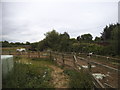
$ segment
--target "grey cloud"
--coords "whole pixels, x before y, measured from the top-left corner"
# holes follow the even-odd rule
[[[95,2],[88,3],[66,2],[61,2],[57,3],[57,2],[32,3],[26,2],[28,3],[22,2],[23,3],[10,2],[12,3],[7,2],[5,3],[3,3],[3,14],[2,18],[3,22],[2,21],[3,29],[2,27],[3,33],[3,40],[16,41],[22,41],[20,42],[30,41],[32,42],[42,40],[44,37],[44,33],[45,33],[53,29],[53,28],[57,30],[58,32],[62,33],[65,31],[67,31],[70,35],[71,37],[75,37],[75,38],[79,35],[85,33],[91,33],[94,37],[98,35],[99,36],[105,26],[111,23],[115,23],[119,20],[117,20],[118,11],[117,2],[99,2],[95,3]]]

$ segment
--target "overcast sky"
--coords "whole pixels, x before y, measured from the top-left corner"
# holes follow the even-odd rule
[[[70,2],[70,0],[68,1],[64,1],[62,0],[58,2],[54,0],[55,1],[45,1],[45,3],[44,0],[40,2],[2,2],[2,40],[6,40],[12,42],[18,42],[16,41],[24,42],[28,41],[30,42],[34,42],[42,40],[45,36],[44,35],[45,33],[54,29],[59,33],[68,32],[71,38],[75,38],[80,35],[87,33],[89,33],[93,35],[93,37],[98,36],[100,36],[100,34],[105,26],[110,24],[113,23],[117,23],[118,21],[118,5],[117,0],[114,2],[110,2],[107,0],[107,2],[102,2],[104,1],[98,2],[97,1],[97,0],[93,2],[82,2],[74,1]]]

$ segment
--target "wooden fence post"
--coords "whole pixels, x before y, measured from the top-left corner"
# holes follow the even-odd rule
[[[28,58],[30,58],[30,51],[28,51]]]
[[[57,52],[54,52],[54,57],[53,55],[54,59],[54,62],[58,63],[57,62]]]
[[[9,56],[11,54],[9,50]]]
[[[65,63],[64,58],[64,54],[62,54],[63,66],[63,68]]]
[[[89,59],[90,61],[91,55],[88,55],[87,63],[88,65],[88,71],[91,72],[91,65]]]
[[[77,59],[75,55],[73,55],[73,63],[76,68],[76,65]]]
[[[90,73],[91,71],[91,65],[89,61],[88,63],[88,69]]]
[[[56,51],[56,63],[57,61],[57,55],[58,53]]]
[[[38,58],[40,58],[40,52],[38,50]]]
[[[50,50],[50,61],[52,58],[52,54]]]

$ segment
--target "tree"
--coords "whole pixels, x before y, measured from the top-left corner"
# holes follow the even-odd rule
[[[110,25],[105,27],[103,31],[104,32],[100,34],[103,35],[101,37],[104,41],[112,39],[111,38],[112,34],[111,34],[113,30],[116,26],[116,24],[110,24]]]
[[[78,40],[80,43],[81,37],[79,35],[77,38],[77,42]]]
[[[38,50],[41,51],[47,50],[49,47],[49,46],[45,39],[41,41],[38,43]]]
[[[93,37],[92,36],[91,34],[85,34],[81,35],[81,41],[86,42],[91,42]]]
[[[56,30],[52,30],[51,32],[48,32],[44,35],[46,36],[45,41],[47,44],[49,49],[50,47],[51,49],[56,51],[58,48],[60,37],[59,39],[59,34],[60,33],[56,32]]]
[[[70,37],[68,33],[66,32],[62,33],[64,34],[60,34],[60,42],[59,51],[67,52],[70,51]]]
[[[63,33],[63,35],[67,38],[65,39],[70,39],[70,35],[66,32]]]
[[[30,50],[35,51],[39,50],[38,49],[38,42],[33,42],[35,43],[31,43],[31,47]]]
[[[27,40],[26,45],[30,45],[30,41],[29,43]]]
[[[116,23],[118,24],[112,24],[108,26],[105,27],[102,34],[101,35],[102,40],[106,42],[109,42],[110,44],[111,45],[107,46],[106,50],[107,48],[107,54],[108,52],[110,56],[110,54],[113,55],[120,55],[120,38],[119,40],[120,36],[120,24]],[[109,49],[109,53],[108,51]]]
[[[3,41],[2,43],[2,47],[9,47],[10,45],[8,41]]]
[[[115,28],[111,31],[111,42],[110,40],[112,47],[113,49],[114,47],[114,54],[119,54],[120,56],[120,24],[117,24]]]
[[[98,37],[96,36],[94,41],[99,42],[101,41],[101,37]]]

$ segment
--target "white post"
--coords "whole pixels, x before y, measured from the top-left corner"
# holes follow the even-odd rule
[[[0,90],[2,89],[2,58],[0,61]]]

